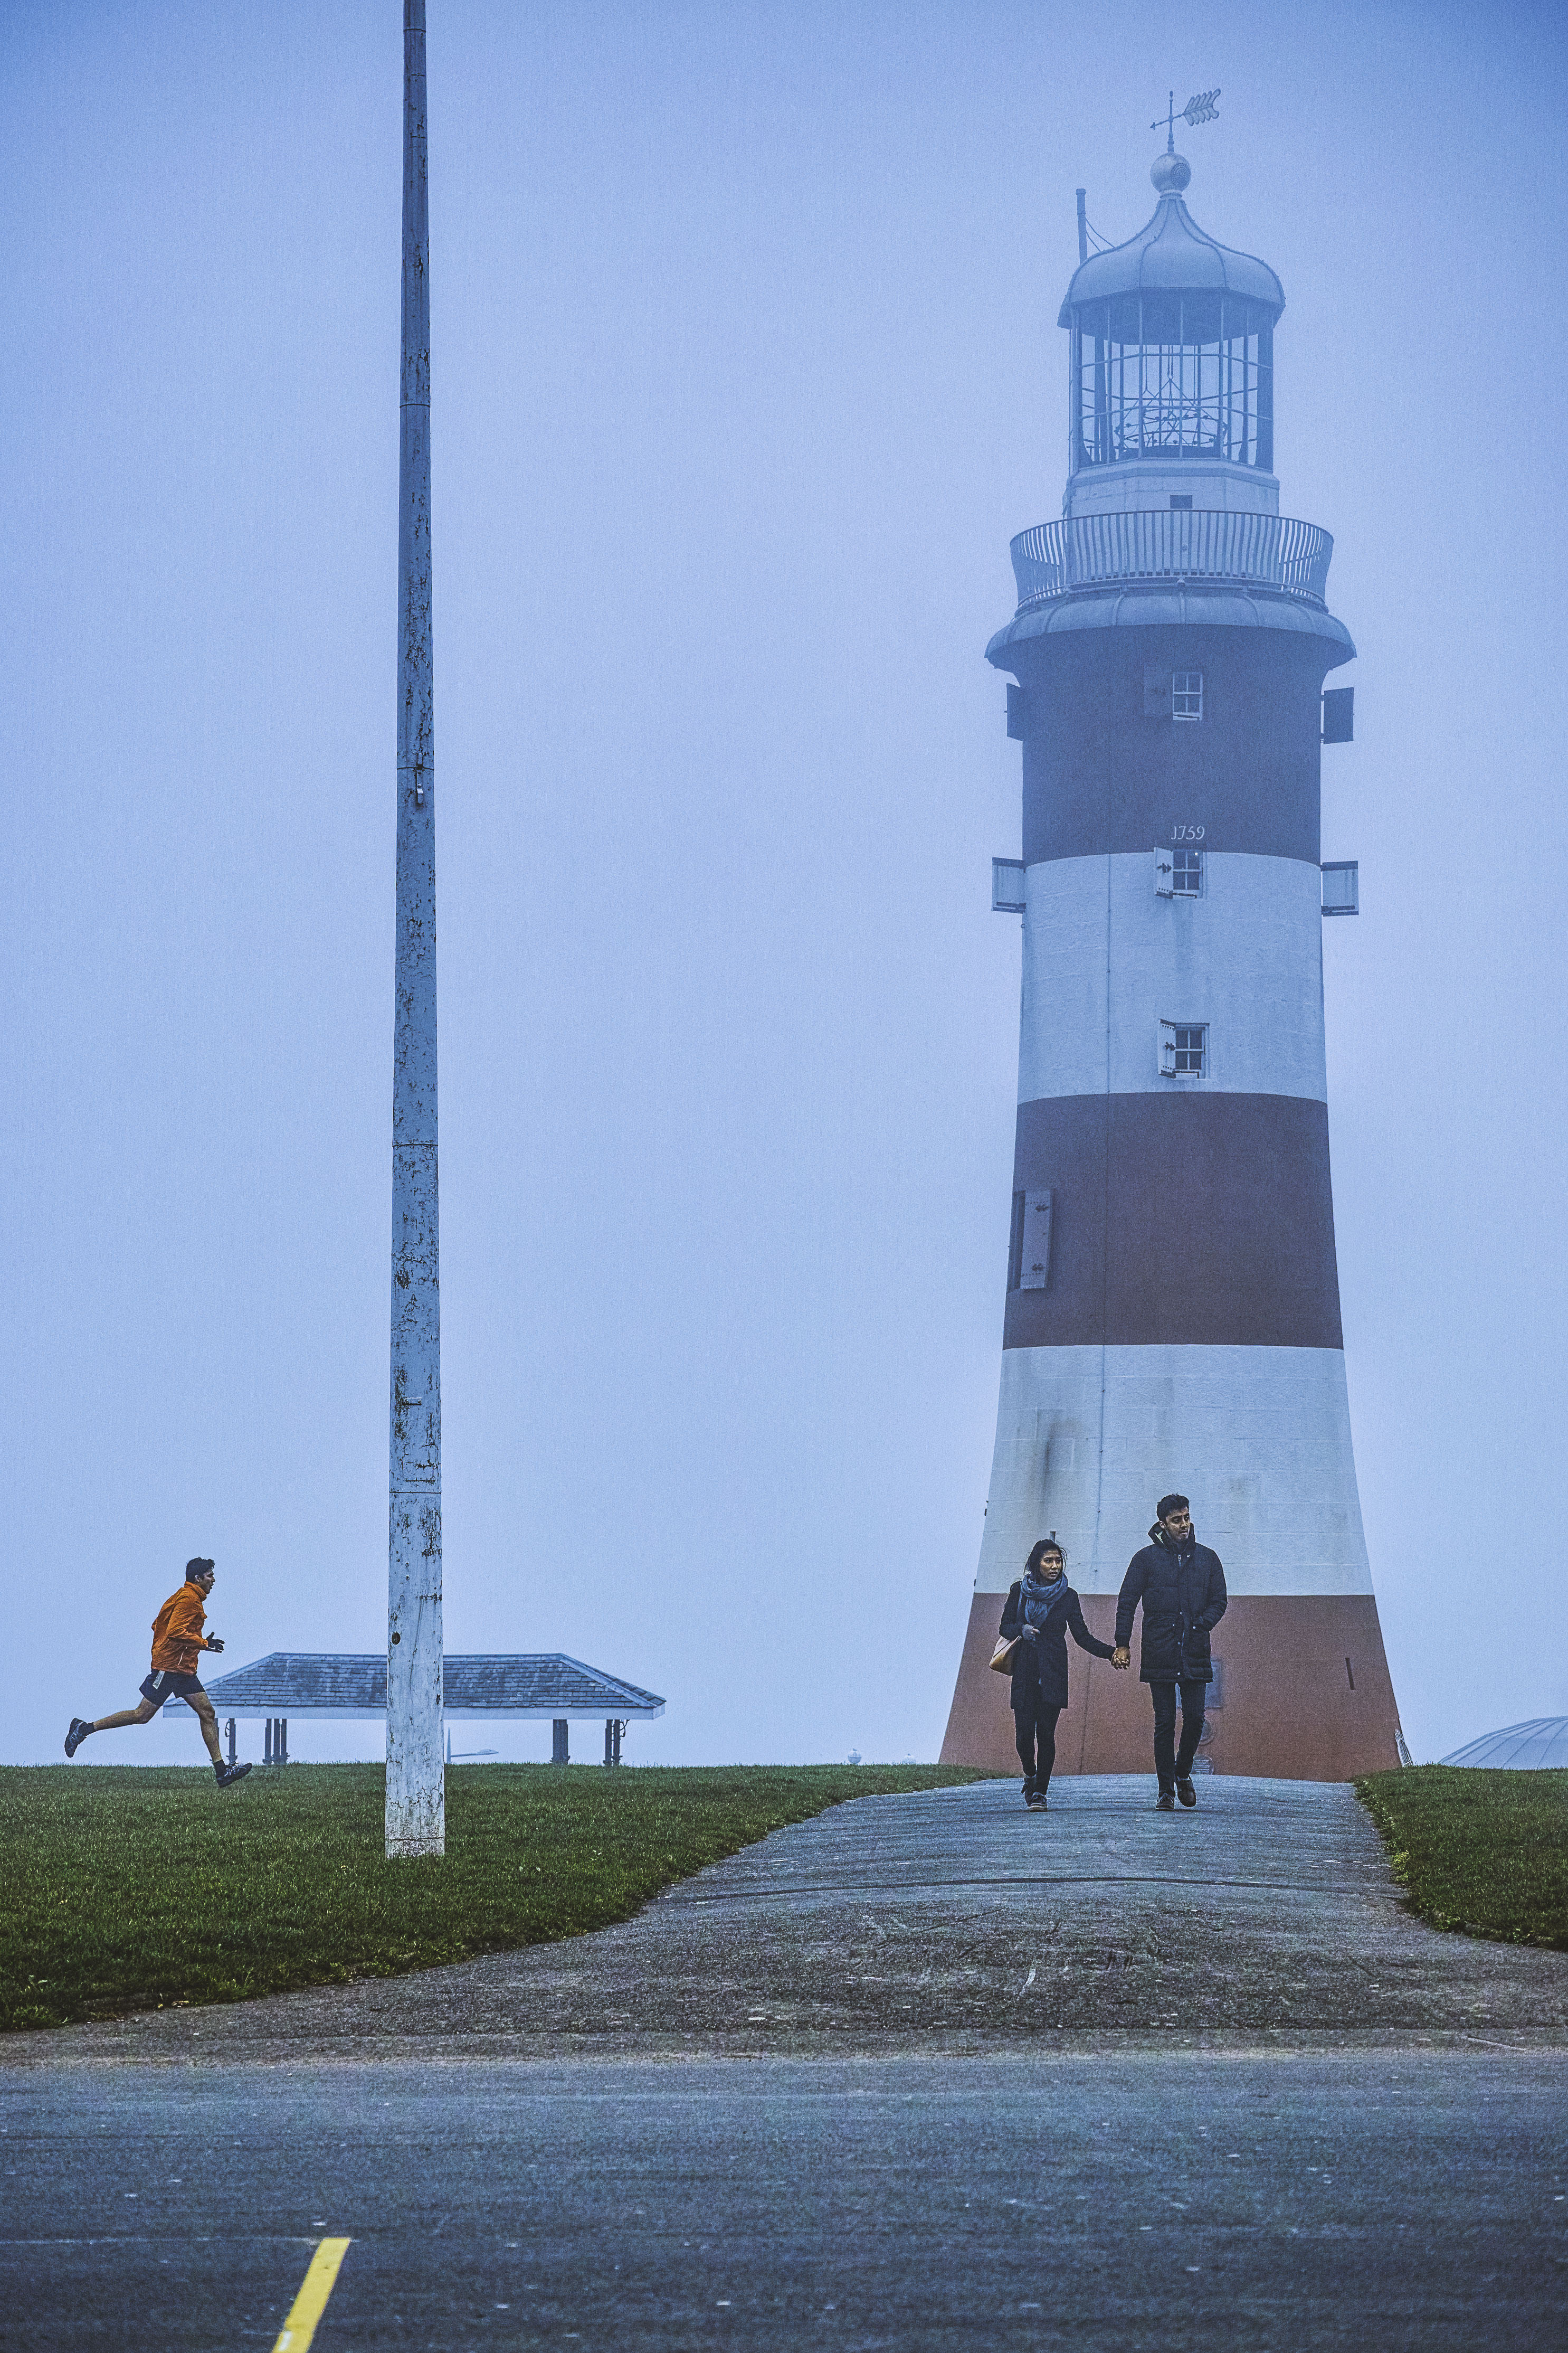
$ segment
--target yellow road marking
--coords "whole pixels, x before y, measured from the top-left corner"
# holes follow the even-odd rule
[[[321,2240],[274,2346],[273,2353],[307,2353],[351,2241],[348,2237],[331,2237]]]

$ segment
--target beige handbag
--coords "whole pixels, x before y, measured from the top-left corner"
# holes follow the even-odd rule
[[[1016,1637],[1006,1640],[999,1638],[989,1663],[991,1670],[1002,1673],[1011,1673],[1013,1656],[1022,1637]]]

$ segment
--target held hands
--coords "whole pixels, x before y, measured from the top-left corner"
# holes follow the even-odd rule
[[[1110,1662],[1114,1670],[1124,1670],[1130,1667],[1130,1647],[1124,1644],[1115,1646]]]

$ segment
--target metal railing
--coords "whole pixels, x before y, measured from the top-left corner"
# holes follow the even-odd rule
[[[1245,512],[1205,510],[1153,511],[1086,515],[1031,527],[1010,542],[1021,611],[1075,590],[1130,582],[1228,581],[1273,589],[1322,605],[1333,544],[1331,533],[1298,519]]]

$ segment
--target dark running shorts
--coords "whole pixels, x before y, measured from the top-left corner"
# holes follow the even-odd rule
[[[142,1696],[159,1708],[172,1697],[185,1698],[201,1691],[199,1678],[194,1673],[188,1674],[164,1670],[151,1672],[139,1687]]]

